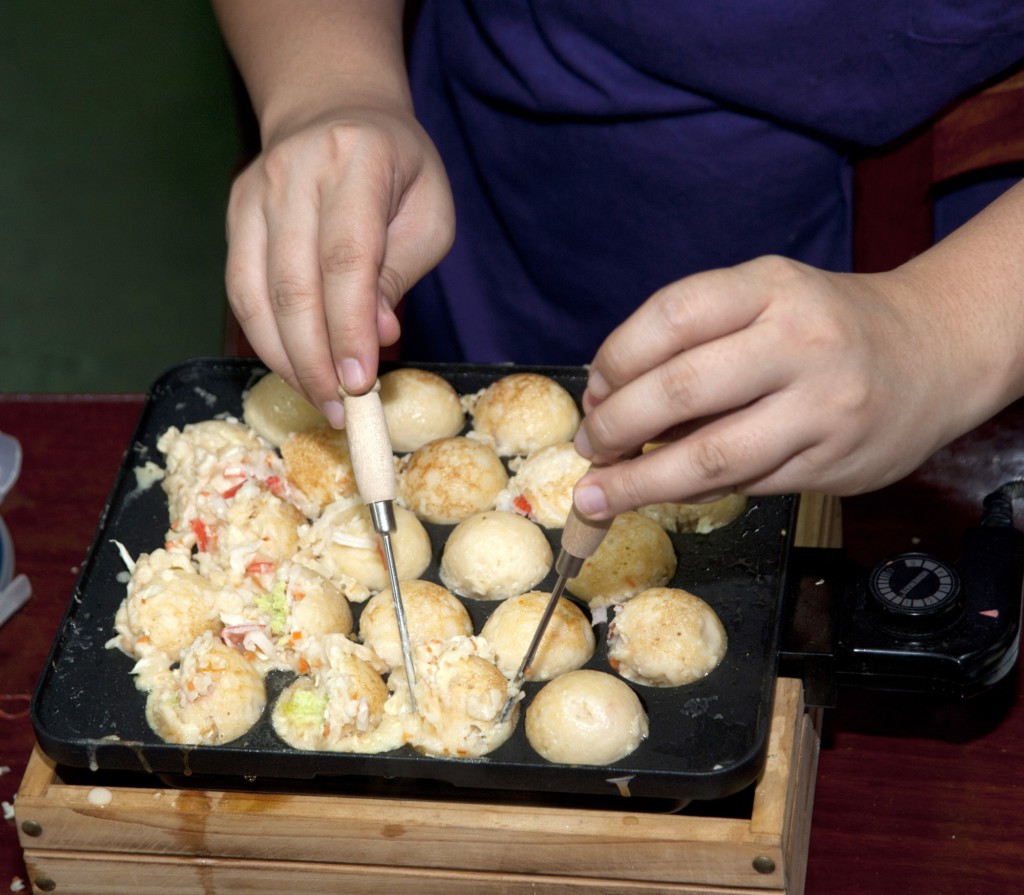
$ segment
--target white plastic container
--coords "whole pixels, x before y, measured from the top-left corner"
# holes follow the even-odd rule
[[[0,516],[0,626],[12,615],[31,597],[31,587],[25,575],[14,576],[15,561],[14,546],[8,529]],[[21,450],[20,443],[10,435],[0,432],[0,505],[19,476],[21,467]]]

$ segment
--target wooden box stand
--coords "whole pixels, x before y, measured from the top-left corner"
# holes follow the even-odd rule
[[[805,712],[800,681],[778,680],[765,769],[757,782],[749,818],[728,818],[632,812],[625,797],[620,811],[412,800],[340,795],[305,795],[177,789],[68,785],[38,747],[33,753],[15,803],[16,819],[33,891],[88,895],[183,895],[187,893],[305,893],[309,895],[404,893],[411,895],[523,895],[542,891],[545,895],[711,893],[723,895],[803,892],[819,741],[816,716]]]

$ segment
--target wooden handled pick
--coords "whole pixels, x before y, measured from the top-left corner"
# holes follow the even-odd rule
[[[350,395],[339,387],[345,410],[345,425],[352,464],[359,492],[367,504],[394,500],[396,496],[396,483],[394,463],[390,437],[380,397],[380,383],[378,379],[369,392],[358,396]]]
[[[378,379],[371,390],[360,396],[350,395],[339,385],[339,393],[343,399],[346,421],[345,426],[353,469],[357,487],[370,512],[375,530],[381,537],[392,594],[412,710],[419,712],[415,694],[416,675],[408,628],[390,535],[397,528],[392,503],[396,496],[396,480],[392,446],[380,397],[380,383]]]
[[[585,560],[595,552],[607,533],[614,519],[595,521],[580,514],[573,504],[562,533],[560,551],[555,563],[558,578],[533,637],[516,674],[510,683],[507,698],[498,720],[502,724],[507,720],[539,647],[547,627],[569,579],[578,575]]]

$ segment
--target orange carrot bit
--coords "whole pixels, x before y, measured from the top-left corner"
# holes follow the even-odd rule
[[[512,501],[514,507],[523,514],[528,515],[532,514],[532,506],[524,496],[520,495],[516,497]]]
[[[200,519],[193,519],[190,523],[190,527],[197,539],[197,544],[200,552],[208,552],[210,546],[213,540],[211,533],[206,525]]]
[[[301,674],[307,674],[310,670],[311,667],[308,661],[304,658],[300,656],[298,663],[298,669]]]
[[[303,635],[301,631],[293,631],[290,638],[294,641],[298,641],[302,639]]]

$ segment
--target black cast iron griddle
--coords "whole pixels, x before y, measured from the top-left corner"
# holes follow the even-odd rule
[[[145,694],[136,689],[130,671],[134,660],[104,645],[114,635],[114,615],[125,594],[127,573],[114,541],[122,543],[133,557],[162,546],[168,523],[165,495],[158,483],[141,489],[134,471],[149,461],[164,465],[155,442],[165,429],[228,414],[241,418],[243,392],[267,370],[249,359],[197,359],[170,369],[152,386],[33,698],[31,714],[41,748],[54,760],[69,767],[235,779],[388,778],[412,781],[436,781],[484,790],[612,795],[624,784],[629,795],[665,799],[716,799],[738,792],[754,782],[764,762],[777,665],[782,599],[797,502],[796,497],[756,498],[734,523],[706,535],[672,535],[680,559],[673,585],[691,590],[717,610],[729,637],[728,653],[719,667],[698,683],[667,689],[634,686],[650,717],[650,737],[632,754],[611,766],[555,765],[539,757],[528,744],[521,719],[515,734],[495,752],[476,760],[424,757],[406,748],[376,755],[299,751],[283,743],[273,731],[269,718],[274,699],[292,677],[276,671],[267,678],[269,706],[256,726],[240,739],[223,747],[167,745],[150,730],[145,719]],[[460,394],[472,394],[509,372],[529,370],[553,377],[579,399],[587,380],[583,368],[416,364],[444,376]],[[451,526],[426,525],[433,542],[434,558],[424,577],[436,581],[441,552]],[[604,624],[597,626],[598,649],[587,667],[607,671]],[[495,604],[466,600],[477,633]],[[559,530],[547,532],[557,554]],[[541,684],[527,684],[527,704]],[[551,590],[554,571],[537,588]],[[361,606],[352,604],[357,626]]]

